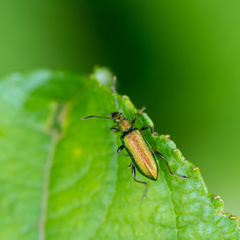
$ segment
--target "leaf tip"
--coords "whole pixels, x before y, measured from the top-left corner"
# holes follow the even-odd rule
[[[96,66],[94,69],[93,74],[90,75],[90,78],[92,78],[96,79],[99,83],[108,87],[109,88],[113,87],[112,86],[113,74],[107,67],[102,67]]]

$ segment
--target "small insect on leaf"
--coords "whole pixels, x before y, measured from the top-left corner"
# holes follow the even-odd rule
[[[148,125],[144,126],[140,129],[134,128],[134,124],[136,120],[136,116],[141,115],[145,109],[145,106],[137,113],[133,117],[131,122],[121,113],[119,111],[116,92],[116,75],[113,80],[113,85],[115,100],[117,111],[112,112],[109,117],[105,117],[92,115],[87,117],[83,117],[82,119],[86,119],[95,117],[98,118],[111,119],[117,124],[117,128],[115,127],[110,128],[111,131],[116,132],[121,132],[122,134],[120,138],[122,145],[118,148],[117,153],[123,156],[129,156],[131,160],[131,164],[127,168],[131,167],[132,171],[132,178],[137,182],[146,185],[144,194],[142,198],[143,199],[146,197],[148,186],[147,182],[140,181],[136,179],[136,169],[144,176],[149,179],[154,181],[158,181],[159,167],[156,157],[157,156],[161,158],[166,162],[170,174],[174,176],[184,178],[188,178],[188,176],[183,176],[176,174],[172,172],[168,163],[163,155],[159,152],[151,148],[149,144],[141,132],[149,128],[152,134],[157,134],[154,131],[154,126],[150,126]],[[125,148],[128,154],[128,155],[119,153]]]

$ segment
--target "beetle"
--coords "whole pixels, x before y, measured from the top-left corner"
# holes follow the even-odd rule
[[[117,150],[117,154],[124,156],[129,156],[131,160],[131,164],[125,168],[132,168],[132,178],[137,182],[146,185],[144,194],[142,198],[145,199],[148,188],[148,183],[136,179],[136,169],[144,176],[150,180],[157,181],[159,172],[159,166],[156,157],[157,156],[163,159],[166,163],[168,168],[171,175],[183,178],[189,178],[189,177],[176,174],[172,172],[168,163],[163,155],[159,152],[155,150],[150,147],[147,141],[141,132],[149,128],[151,130],[151,134],[158,135],[154,130],[154,126],[150,126],[148,125],[144,126],[140,129],[134,128],[134,124],[136,120],[136,116],[141,115],[145,109],[145,106],[137,113],[133,117],[131,122],[121,113],[119,111],[118,105],[115,84],[116,86],[116,76],[113,80],[113,85],[115,100],[117,111],[112,112],[109,117],[104,117],[92,115],[81,119],[86,119],[95,117],[97,118],[112,119],[118,125],[110,128],[110,130],[114,132],[121,132],[122,134],[120,138],[122,144]],[[119,153],[125,148],[128,154],[123,154]]]

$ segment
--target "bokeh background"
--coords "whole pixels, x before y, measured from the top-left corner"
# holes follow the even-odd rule
[[[90,73],[94,65],[107,66],[111,68],[118,77],[118,93],[129,95],[136,107],[147,106],[147,112],[155,124],[155,128],[159,133],[170,134],[185,157],[199,167],[210,192],[221,196],[225,203],[225,211],[240,216],[240,85],[240,1],[236,0],[222,1],[217,0],[187,1],[164,1],[154,0],[150,1],[114,0],[99,1],[87,0],[69,1],[55,0],[50,1],[44,0],[14,0],[10,1],[2,0],[0,4],[0,76],[13,71],[23,71],[39,68],[61,68]]]

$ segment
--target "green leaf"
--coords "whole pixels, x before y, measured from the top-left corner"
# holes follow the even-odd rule
[[[158,159],[160,167],[159,178],[156,182],[148,180],[150,186],[147,194],[147,198],[141,201],[144,190],[144,186],[133,181],[131,175],[131,169],[124,169],[130,163],[130,159],[116,154],[116,150],[120,146],[119,133],[113,133],[108,129],[115,124],[109,120],[93,118],[82,121],[82,117],[90,115],[110,116],[110,112],[116,110],[113,92],[102,83],[108,85],[112,75],[105,69],[96,68],[94,74],[90,77],[83,75],[61,71],[40,70],[25,74],[15,73],[2,79],[0,83],[0,216],[0,238],[9,240],[22,239],[26,240],[39,239],[69,240],[106,239],[180,239],[184,240],[199,239],[240,239],[240,234],[237,217],[223,213],[223,201],[217,196],[209,194],[198,169],[189,162],[185,160],[173,141],[167,135],[153,136],[148,129],[142,132],[152,148],[157,150],[165,156],[173,172],[182,175],[188,175],[189,180],[171,176],[165,163],[162,159]],[[137,111],[127,96],[118,96],[119,108],[129,120]],[[154,125],[146,113],[138,117],[135,125],[139,128],[147,124]],[[137,179],[147,181],[144,177],[137,173]],[[100,83],[94,78],[100,78]]]

